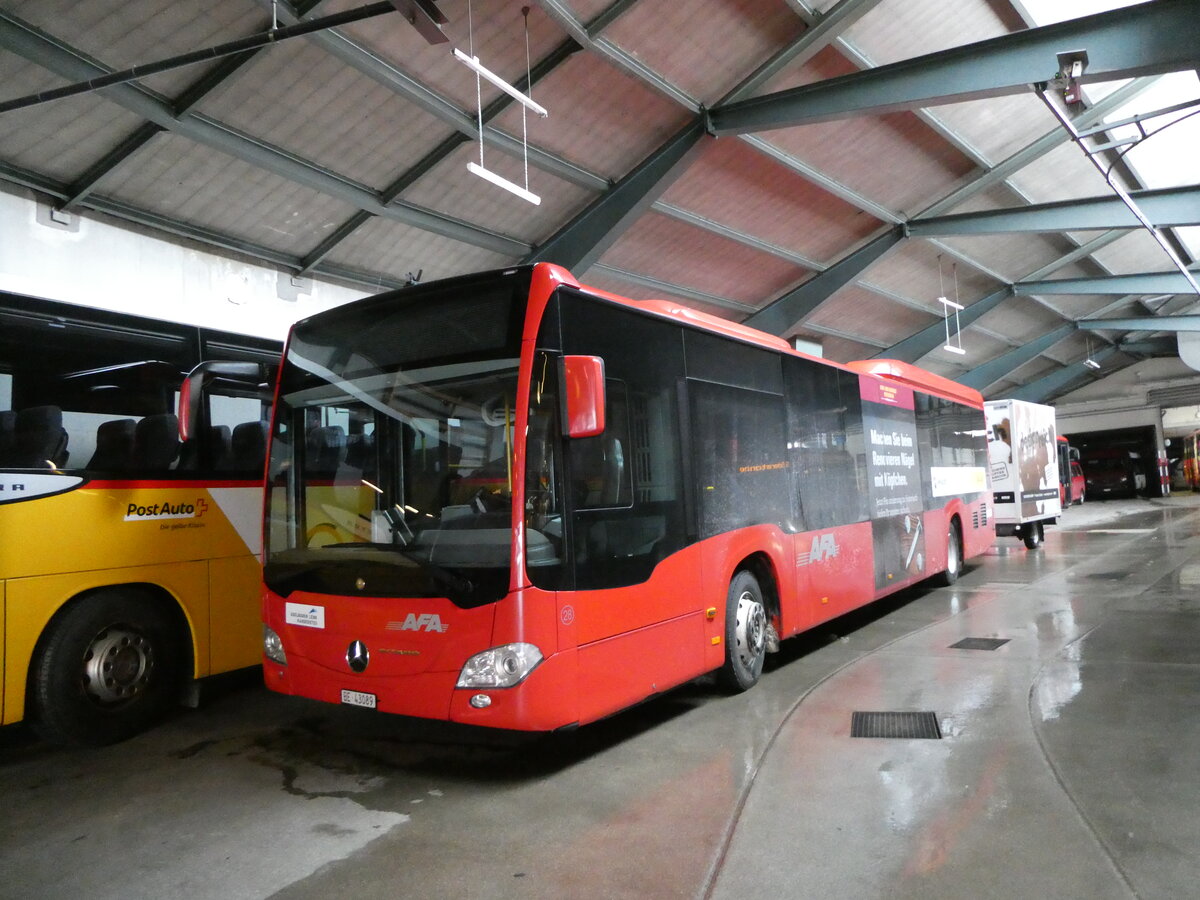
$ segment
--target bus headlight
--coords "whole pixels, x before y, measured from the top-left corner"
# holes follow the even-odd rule
[[[526,643],[513,643],[490,649],[475,655],[466,661],[460,673],[456,686],[460,688],[508,688],[520,684],[544,658],[536,646]]]
[[[263,652],[268,659],[284,665],[288,664],[282,641],[278,634],[269,627],[263,625]]]

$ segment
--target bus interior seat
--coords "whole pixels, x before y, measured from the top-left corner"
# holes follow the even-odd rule
[[[175,460],[180,448],[180,442],[178,434],[178,418],[172,412],[145,416],[136,424],[133,451],[134,468],[139,471],[158,471],[168,469]]]
[[[267,437],[267,423],[260,421],[251,421],[238,424],[233,428],[230,446],[231,467],[240,472],[248,472],[261,473],[265,464]]]
[[[87,470],[100,471],[122,471],[128,469],[132,461],[136,423],[132,418],[105,421],[99,425],[96,432],[96,449],[86,466]]]
[[[69,455],[67,451],[68,435],[62,425],[62,410],[56,406],[39,406],[22,409],[16,414],[14,429],[14,458],[11,465],[22,468],[57,468],[65,466]]]
[[[2,410],[0,414],[0,465],[10,465],[9,461],[15,452],[15,430],[16,412],[12,410]]]
[[[606,507],[627,506],[629,501],[624,489],[625,475],[625,462],[622,442],[616,438],[609,438],[605,441],[604,452],[604,473],[601,504]]]
[[[346,439],[346,451],[344,463],[347,467],[357,470],[360,474],[369,472],[374,470],[375,462],[375,434],[349,434]]]
[[[209,426],[208,436],[210,448],[210,457],[213,467],[219,470],[229,469],[233,457],[231,431],[228,425]]]
[[[346,442],[344,429],[339,425],[317,427],[310,430],[306,437],[306,448],[308,460],[308,469],[312,474],[330,477],[334,475],[339,464],[344,461],[346,452]]]

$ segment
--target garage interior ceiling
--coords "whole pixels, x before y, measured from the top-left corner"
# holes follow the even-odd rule
[[[1156,111],[1154,89],[1168,78],[1185,78],[1177,131],[1197,124],[1200,0],[1158,0],[1040,27],[1016,0],[540,0],[529,4],[500,0],[400,0],[405,13],[362,1],[0,0],[0,110],[5,102],[197,51],[367,8],[370,18],[0,113],[0,180],[35,191],[59,210],[87,209],[278,266],[372,290],[535,260],[562,262],[587,284],[639,299],[664,296],[787,337],[819,343],[828,359],[901,358],[978,388],[987,396],[1049,401],[1112,395],[1137,382],[1200,391],[1200,376],[1180,361],[1175,338],[1200,299],[1165,249],[1138,223],[1033,88],[1055,78],[1058,52],[1087,49],[1081,129]],[[1103,159],[1186,268],[1195,268],[1200,221],[1200,154],[1171,185],[1154,184],[1115,147]],[[457,47],[523,90],[527,88],[549,117],[523,116],[520,105],[454,59]],[[542,197],[533,206],[467,171],[480,152],[479,115],[487,168]],[[962,354],[947,352],[941,296],[960,304]],[[441,44],[423,10],[445,15]]]

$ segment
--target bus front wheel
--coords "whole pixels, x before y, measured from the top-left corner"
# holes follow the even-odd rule
[[[739,692],[747,690],[756,684],[762,672],[767,645],[769,624],[761,587],[753,574],[747,571],[739,571],[732,581],[727,595],[725,634],[726,660],[720,672],[720,680],[727,688]]]
[[[1043,526],[1041,522],[1032,522],[1027,525],[1023,539],[1026,547],[1031,550],[1038,548],[1041,545],[1043,537]]]
[[[34,728],[45,739],[54,743],[99,746],[123,740],[144,729],[168,708],[180,686],[182,653],[172,618],[164,605],[134,591],[113,589],[90,594],[65,607],[49,625],[31,673],[30,695]]]
[[[962,544],[956,524],[952,521],[948,527],[947,542],[946,568],[938,575],[936,580],[943,586],[951,586],[956,582],[962,569]]]

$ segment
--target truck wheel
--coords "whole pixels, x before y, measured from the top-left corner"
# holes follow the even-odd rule
[[[1043,537],[1043,526],[1041,522],[1034,522],[1029,524],[1024,537],[1024,542],[1026,547],[1031,550],[1036,549],[1041,545]]]
[[[743,570],[736,574],[730,585],[727,597],[725,634],[726,660],[719,674],[719,679],[724,686],[736,692],[746,691],[756,684],[762,672],[768,637],[768,619],[761,589],[753,574]]]
[[[81,598],[61,611],[48,628],[31,670],[30,695],[34,728],[47,742],[97,746],[121,741],[144,729],[167,709],[181,686],[181,643],[169,612],[162,604],[130,590],[112,589]]]

